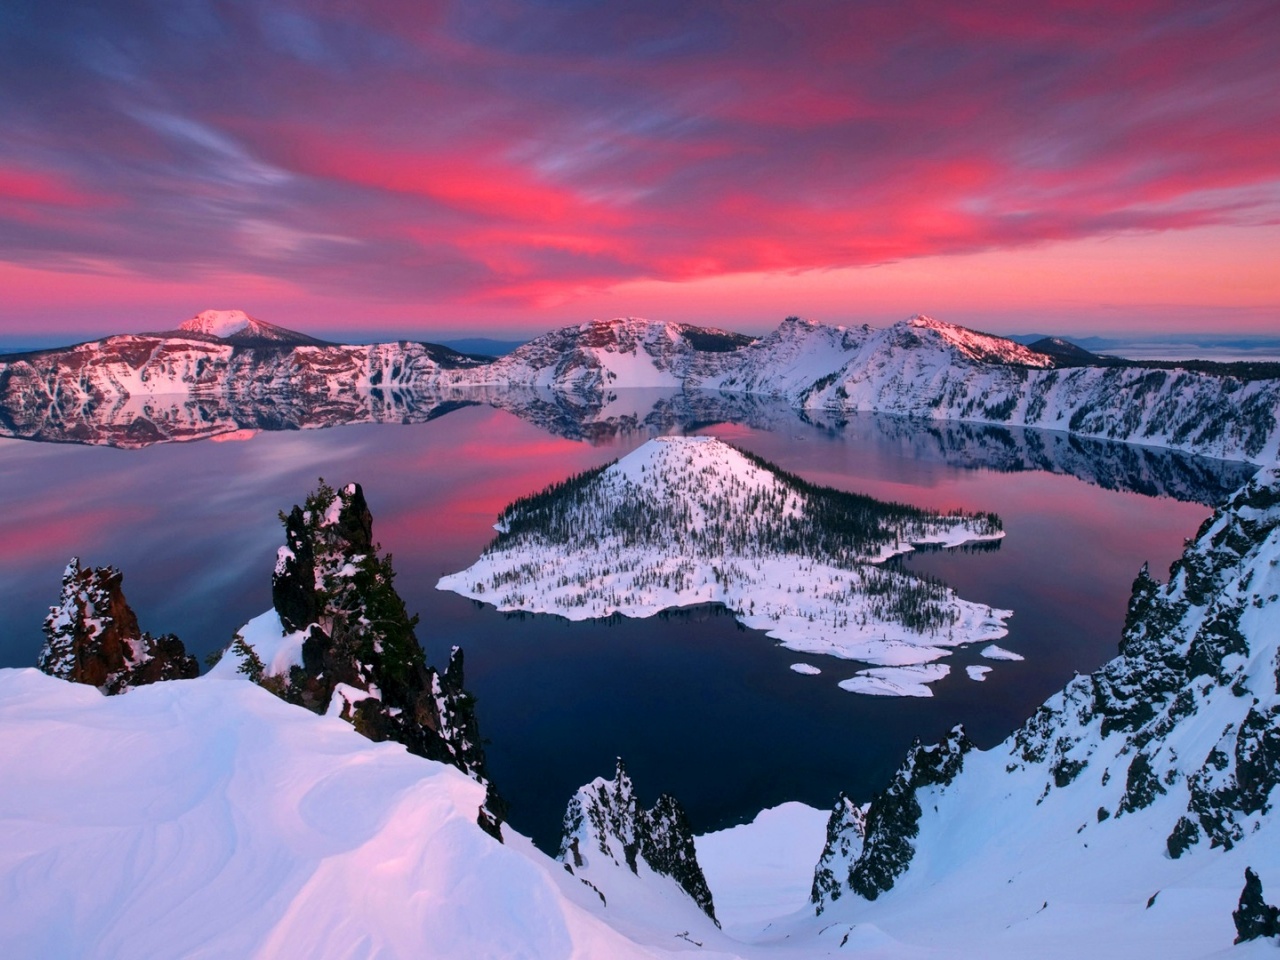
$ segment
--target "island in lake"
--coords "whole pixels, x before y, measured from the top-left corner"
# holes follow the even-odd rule
[[[621,614],[643,618],[669,608],[712,602],[723,604],[746,626],[762,630],[792,650],[862,661],[874,665],[840,684],[853,692],[898,696],[930,696],[928,684],[949,674],[949,666],[934,663],[958,646],[1004,638],[1009,611],[962,599],[940,580],[882,566],[885,560],[925,544],[948,547],[1003,538],[1001,519],[990,513],[938,513],[808,483],[714,437],[657,437],[614,463],[578,475],[509,505],[498,518],[498,536],[471,568],[441,578],[437,586],[509,610],[558,614],[574,621]]]

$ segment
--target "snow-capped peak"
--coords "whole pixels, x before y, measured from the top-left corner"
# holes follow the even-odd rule
[[[238,309],[222,310],[209,309],[180,324],[177,331],[181,334],[210,337],[240,345],[280,344],[297,345],[325,345],[325,341],[270,323],[259,320]]]
[[[225,310],[208,309],[201,312],[194,317],[181,323],[178,329],[185,331],[205,334],[223,338],[251,329],[258,322],[239,309]]]
[[[1015,364],[1036,367],[1049,367],[1053,365],[1053,359],[1006,338],[978,332],[965,327],[940,321],[923,314],[917,314],[904,322],[909,329],[930,331],[969,359],[987,363]]]

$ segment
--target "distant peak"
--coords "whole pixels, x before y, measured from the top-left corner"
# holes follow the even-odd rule
[[[240,309],[207,309],[179,325],[178,332],[210,337],[238,344],[262,344],[323,345],[325,341],[282,327],[256,319]]]
[[[256,321],[243,311],[236,309],[224,310],[208,309],[199,313],[194,317],[181,323],[178,329],[186,331],[206,334],[218,337],[228,337],[255,325]]]
[[[604,318],[595,318],[581,325],[581,329],[588,329],[594,327],[613,328],[635,326],[648,326],[656,322],[644,318],[632,316]]]
[[[940,339],[969,359],[981,362],[1011,364],[1035,367],[1046,367],[1054,365],[1051,358],[1006,338],[973,330],[966,327],[938,320],[923,314],[917,314],[904,321],[906,328],[932,330]]]
[[[906,321],[909,326],[920,328],[942,329],[955,327],[955,325],[940,321],[930,316],[918,312]]]

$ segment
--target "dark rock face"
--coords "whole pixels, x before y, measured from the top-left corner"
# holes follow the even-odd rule
[[[1237,933],[1234,943],[1238,944],[1247,941],[1280,935],[1280,908],[1266,903],[1264,899],[1261,881],[1250,867],[1245,869],[1245,884],[1241,894],[1237,909],[1232,914]]]
[[[838,797],[828,820],[824,850],[816,867],[811,892],[811,902],[816,903],[819,915],[828,902],[839,899],[847,887],[851,870],[863,851],[866,829],[865,815],[862,809],[842,792]]]
[[[891,888],[899,876],[906,871],[915,853],[914,839],[919,834],[919,821],[923,813],[916,791],[929,786],[947,786],[961,772],[965,755],[974,747],[961,726],[955,726],[943,743],[925,746],[916,739],[905,761],[887,788],[873,798],[866,813],[864,846],[860,856],[851,865],[847,880],[849,889],[871,901]]]
[[[118,694],[137,686],[164,680],[195,678],[200,671],[196,657],[188,656],[180,640],[174,635],[153,636],[140,630],[136,615],[128,605],[121,588],[123,574],[111,567],[81,568],[78,558],[73,558],[63,574],[60,604],[51,608],[44,624],[46,640],[37,660],[38,669],[53,676],[98,687],[104,694]]]
[[[1190,796],[1187,815],[1180,820],[1168,843],[1169,853],[1176,858],[1203,833],[1210,841],[1210,846],[1229,850],[1244,837],[1250,823],[1255,817],[1271,811],[1270,794],[1280,779],[1280,707],[1261,711],[1254,705],[1239,726],[1227,730],[1219,744],[1210,754],[1203,766],[1188,777]]]
[[[671,795],[663,794],[651,809],[645,810],[638,803],[632,782],[620,758],[612,782],[599,779],[579,789],[569,803],[564,820],[561,845],[557,858],[572,870],[590,868],[590,861],[598,853],[618,865],[625,863],[633,873],[638,873],[640,860],[656,873],[672,878],[712,920],[716,921],[712,897],[697,859],[692,830],[682,806]]]
[[[414,631],[419,618],[410,616],[395,588],[391,557],[380,557],[372,536],[372,516],[360,486],[352,483],[336,491],[323,483],[303,504],[282,515],[287,542],[279,551],[273,581],[273,603],[286,631],[307,633],[302,646],[302,667],[294,666],[287,677],[260,677],[259,682],[286,699],[320,713],[332,712],[351,722],[361,734],[375,741],[391,740],[404,744],[413,754],[451,764],[489,787],[489,796],[479,815],[480,824],[498,839],[505,806],[488,781],[473,697],[464,689],[464,662],[461,650],[455,647],[443,675],[426,664],[424,651]]]

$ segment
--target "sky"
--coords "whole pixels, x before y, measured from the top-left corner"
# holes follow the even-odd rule
[[[0,22],[0,340],[45,341],[169,327],[205,308],[233,309],[322,336],[526,336],[595,317],[634,315],[762,333],[791,313],[834,323],[889,323],[918,312],[992,331],[1081,335],[1210,331],[1280,335],[1280,7],[1274,0],[1066,0],[1062,2],[871,0],[567,2],[498,0],[245,0],[5,0]]]

